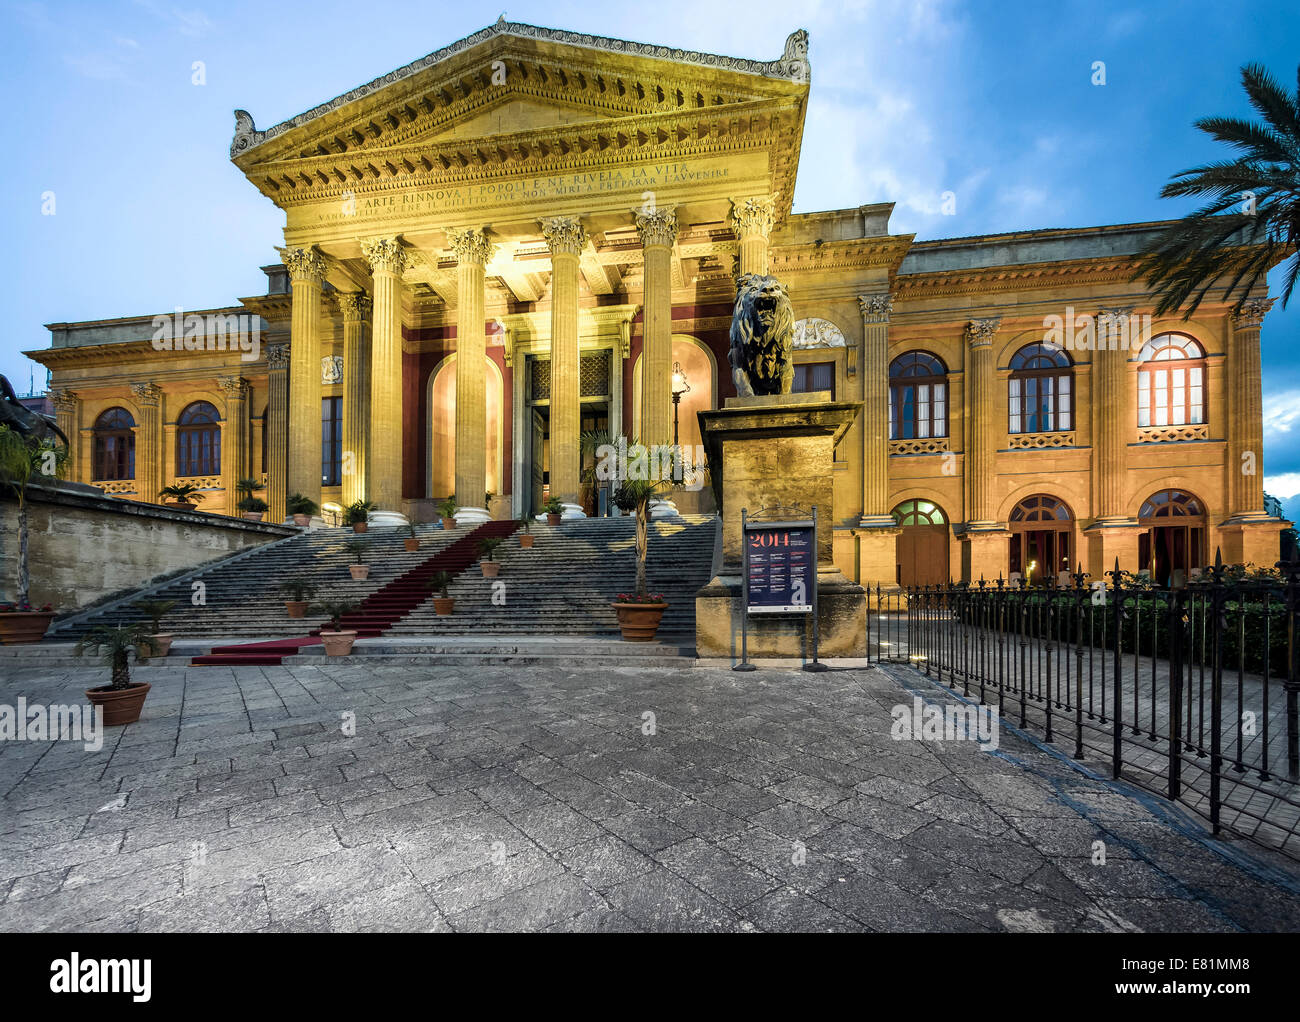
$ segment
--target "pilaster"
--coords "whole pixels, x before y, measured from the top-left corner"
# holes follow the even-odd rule
[[[273,344],[268,346],[266,355],[268,375],[268,402],[265,422],[267,462],[265,468],[267,477],[266,498],[269,507],[267,521],[280,522],[287,518],[288,474],[288,425],[290,348],[285,344]]]
[[[968,358],[965,386],[970,429],[966,444],[966,481],[968,497],[967,518],[968,527],[975,529],[996,529],[993,482],[995,470],[995,436],[993,388],[996,380],[993,352],[993,340],[1000,324],[1000,318],[971,319],[966,328]]]

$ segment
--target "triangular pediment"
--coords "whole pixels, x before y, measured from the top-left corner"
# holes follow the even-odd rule
[[[562,103],[526,97],[507,97],[501,102],[487,109],[472,113],[446,124],[436,127],[410,140],[413,143],[438,141],[478,139],[615,119],[616,114],[577,103]]]

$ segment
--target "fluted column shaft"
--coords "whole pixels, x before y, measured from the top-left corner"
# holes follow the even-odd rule
[[[221,454],[222,482],[226,497],[228,514],[235,515],[240,513],[237,506],[241,497],[237,490],[237,482],[250,476],[247,463],[248,447],[247,381],[237,376],[219,378],[219,384],[225,396],[225,421]]]
[[[73,480],[88,482],[94,470],[88,466],[82,467],[79,460],[81,454],[80,433],[80,413],[81,403],[77,394],[69,389],[59,388],[51,391],[50,395],[55,407],[56,423],[68,439],[69,457],[67,464],[68,473]],[[143,498],[147,500],[156,498],[156,493]]]
[[[644,263],[644,298],[640,442],[651,446],[672,444],[671,354],[672,306],[671,283],[671,258],[677,232],[675,208],[659,207],[647,212],[643,210],[636,213],[636,225],[642,239]]]
[[[738,239],[738,259],[737,272],[768,275],[770,234],[774,223],[774,203],[769,197],[754,197],[740,201],[732,200],[730,215],[731,226]]]
[[[1132,334],[1126,327],[1130,309],[1102,310],[1097,317],[1097,342],[1094,352],[1094,377],[1096,384],[1094,399],[1095,470],[1098,481],[1098,518],[1102,520],[1120,520],[1133,517],[1124,502],[1124,481],[1127,452],[1125,436],[1129,414],[1136,414],[1127,406],[1127,373],[1128,351],[1122,340]]]
[[[291,337],[289,378],[288,469],[288,488],[291,493],[300,493],[318,504],[321,499],[322,465],[321,296],[325,272],[324,258],[312,249],[287,249],[284,260],[290,271],[292,292]]]
[[[344,360],[343,364],[342,441],[343,446],[342,499],[344,506],[367,498],[369,465],[368,430],[370,419],[372,374],[370,368],[370,346],[369,342],[371,302],[362,292],[340,295],[339,303],[343,321]]]
[[[163,485],[161,404],[162,393],[160,388],[148,381],[131,384],[131,390],[140,413],[135,436],[135,486],[137,499],[148,502],[159,501],[159,491]]]
[[[371,266],[373,278],[373,323],[370,366],[370,404],[371,426],[366,477],[370,498],[380,510],[401,511],[403,501],[402,476],[403,403],[401,316],[401,279],[409,256],[394,236],[362,241],[362,249]]]
[[[1231,488],[1230,503],[1232,515],[1260,515],[1265,513],[1262,456],[1262,379],[1260,341],[1262,321],[1273,303],[1272,298],[1248,299],[1233,319],[1230,406],[1228,425]]]
[[[282,522],[287,516],[288,476],[287,445],[288,438],[289,374],[290,354],[288,345],[276,344],[270,346],[267,353],[268,375],[268,402],[265,421],[267,462],[264,468],[267,476],[266,499],[269,506],[267,521]]]
[[[577,218],[556,217],[541,221],[542,231],[552,254],[551,301],[550,493],[565,503],[578,503],[580,494],[580,434],[581,412],[578,305],[579,293],[579,257],[587,241],[586,232]]]
[[[457,315],[456,410],[455,462],[456,500],[461,508],[486,511],[486,398],[485,267],[494,247],[480,228],[447,232],[457,259],[458,310]]]
[[[970,524],[988,526],[995,524],[994,488],[995,454],[995,434],[993,418],[993,392],[995,377],[993,338],[1000,323],[999,319],[971,320],[965,334],[970,347],[966,383],[970,413],[970,433],[966,442],[967,481],[970,504],[967,517]]]
[[[862,524],[893,524],[889,506],[888,455],[889,392],[888,367],[888,332],[892,301],[888,293],[858,297],[863,320],[863,349],[862,370],[863,392],[863,501]]]

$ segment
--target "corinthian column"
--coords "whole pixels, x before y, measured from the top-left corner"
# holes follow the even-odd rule
[[[1094,375],[1097,382],[1094,393],[1095,454],[1094,469],[1097,477],[1098,515],[1099,523],[1129,522],[1132,517],[1124,506],[1124,481],[1127,451],[1126,432],[1135,410],[1127,408],[1127,347],[1119,343],[1120,338],[1133,336],[1126,323],[1132,313],[1131,309],[1103,309],[1098,313],[1094,357]]]
[[[361,241],[361,248],[371,266],[373,277],[373,323],[370,372],[370,439],[366,477],[370,499],[384,512],[401,515],[402,501],[402,459],[403,411],[401,320],[401,278],[409,259],[395,236]],[[378,517],[376,524],[401,524],[406,518],[391,518],[386,514]]]
[[[265,422],[267,463],[264,467],[267,475],[266,499],[269,506],[267,521],[282,522],[288,517],[286,504],[288,493],[287,450],[289,393],[288,373],[290,360],[289,345],[273,344],[267,348],[268,388],[268,402]]]
[[[368,497],[367,479],[368,465],[367,432],[370,420],[370,390],[371,382],[369,340],[371,301],[361,292],[341,294],[338,300],[343,319],[344,359],[343,363],[342,442],[343,446],[342,499],[344,507]]]
[[[864,392],[863,409],[863,510],[860,524],[864,527],[890,528],[895,525],[889,506],[888,477],[888,424],[889,420],[888,345],[888,329],[893,299],[887,294],[858,296],[863,322],[863,345],[862,376]]]
[[[741,201],[731,200],[730,224],[739,241],[738,273],[754,273],[764,275],[768,273],[769,240],[774,221],[774,204],[772,199],[767,197],[753,197]]]
[[[1262,389],[1260,339],[1262,321],[1275,299],[1257,298],[1247,300],[1233,317],[1232,345],[1230,349],[1230,412],[1228,422],[1229,471],[1232,482],[1229,496],[1232,517],[1265,517],[1262,465]]]
[[[89,482],[94,469],[80,464],[80,399],[74,391],[64,388],[57,388],[50,391],[50,396],[55,408],[57,425],[67,438],[69,447],[67,467],[69,474],[74,481]],[[144,499],[152,500],[156,498],[156,491]]]
[[[486,505],[486,399],[485,266],[495,248],[482,229],[448,230],[448,237],[457,259],[457,286],[458,290],[455,461],[456,499],[460,509],[456,516],[458,523],[478,524],[490,518]]]
[[[671,398],[671,255],[677,232],[675,207],[660,207],[648,211],[639,209],[635,214],[635,222],[643,245],[644,263],[643,300],[644,304],[642,368],[641,380],[642,402],[639,441],[650,446],[671,444],[672,403]]]
[[[322,463],[322,390],[320,370],[321,345],[320,326],[322,287],[326,269],[323,257],[313,249],[286,249],[284,260],[290,272],[292,288],[291,342],[289,377],[288,465],[288,490],[302,494],[318,504],[321,498]]]
[[[162,390],[151,382],[136,382],[131,384],[131,391],[140,413],[135,436],[135,486],[137,499],[153,503],[159,499],[159,491],[163,485],[161,405]]]
[[[978,528],[992,528],[996,526],[994,504],[995,439],[993,390],[995,379],[993,352],[993,339],[1000,324],[1000,318],[971,320],[966,329],[966,338],[970,350],[966,380],[971,430],[966,443],[967,480],[970,505],[967,510],[968,525]]]
[[[587,242],[587,234],[578,218],[556,217],[539,221],[541,229],[552,256],[551,297],[552,301],[551,322],[550,478],[552,495],[565,503],[565,518],[585,517],[579,501],[580,479],[580,433],[581,411],[579,329],[578,322],[579,256]]]
[[[225,395],[225,422],[221,454],[222,484],[227,500],[227,514],[239,515],[237,504],[240,498],[237,489],[237,482],[250,476],[247,463],[248,449],[247,380],[237,376],[221,377],[217,382]]]

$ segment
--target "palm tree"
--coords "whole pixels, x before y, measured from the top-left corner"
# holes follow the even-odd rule
[[[1281,291],[1285,308],[1300,272],[1300,68],[1295,96],[1289,95],[1261,64],[1249,64],[1241,69],[1242,86],[1262,121],[1228,117],[1206,117],[1195,122],[1195,127],[1237,151],[1237,158],[1199,166],[1176,174],[1161,191],[1162,197],[1209,196],[1207,203],[1164,230],[1147,246],[1133,280],[1143,276],[1160,297],[1155,314],[1164,315],[1187,306],[1184,317],[1189,319],[1217,281],[1226,280],[1225,300],[1236,296],[1237,310],[1273,266],[1290,256]]]
[[[79,656],[87,653],[103,655],[103,662],[111,668],[111,688],[115,690],[126,689],[130,684],[128,656],[131,650],[145,640],[145,630],[147,626],[143,622],[116,627],[98,626],[79,641],[74,651]]]
[[[646,598],[648,594],[646,571],[648,540],[649,505],[658,493],[672,485],[667,481],[648,479],[630,479],[622,481],[612,497],[621,511],[635,513],[636,523],[636,534],[635,545],[637,561],[636,594],[638,598]]]
[[[56,477],[68,461],[68,448],[30,439],[5,425],[0,425],[0,484],[6,485],[15,495],[18,506],[17,522],[18,540],[16,602],[21,607],[29,602],[30,578],[28,551],[29,545],[29,531],[26,500],[28,488],[34,476]]]

